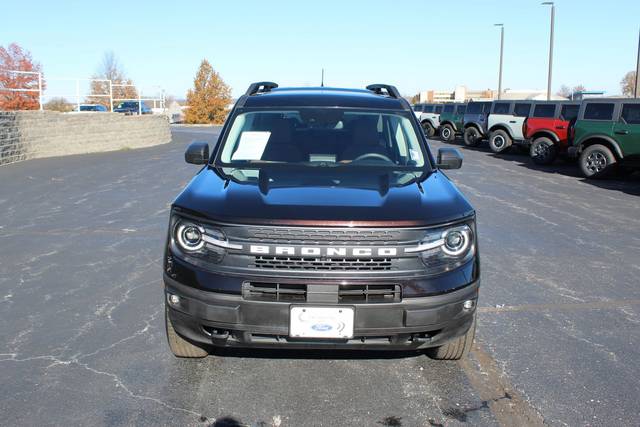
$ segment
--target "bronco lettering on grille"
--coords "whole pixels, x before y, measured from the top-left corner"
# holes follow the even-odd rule
[[[265,255],[311,256],[334,257],[368,257],[372,256],[379,257],[383,257],[396,256],[398,252],[398,248],[392,247],[379,248],[373,247],[308,247],[286,246],[254,245],[250,245],[250,253],[254,254]]]

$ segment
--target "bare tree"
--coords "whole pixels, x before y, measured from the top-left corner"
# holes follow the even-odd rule
[[[562,85],[560,89],[557,93],[558,96],[561,96],[567,98],[571,98],[575,96],[577,94],[586,90],[585,86],[581,84],[579,84],[572,87],[571,89],[570,87],[566,85]]]
[[[74,106],[66,99],[62,97],[51,98],[44,106],[45,111],[46,110],[62,112],[69,112],[73,110]]]
[[[138,98],[138,93],[131,79],[127,78],[126,74],[113,51],[107,51],[104,55],[100,64],[96,72],[91,78],[98,81],[91,81],[91,92],[92,96],[87,97],[86,103],[105,105],[109,109],[109,99],[106,95],[110,94],[109,82],[104,80],[110,80],[112,85],[112,94],[114,100],[134,100]]]
[[[620,83],[622,94],[628,96],[633,96],[635,87],[636,77],[636,71],[629,71],[623,78]]]

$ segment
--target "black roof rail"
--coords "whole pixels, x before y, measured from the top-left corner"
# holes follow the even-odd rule
[[[382,95],[384,94],[383,89],[389,97],[399,99],[402,97],[396,87],[392,85],[382,84],[372,84],[367,86],[366,85],[366,89],[371,91],[377,94]]]
[[[264,92],[268,92],[278,87],[278,84],[273,82],[264,81],[262,82],[256,82],[251,84],[245,93],[245,95],[250,96],[255,94]]]

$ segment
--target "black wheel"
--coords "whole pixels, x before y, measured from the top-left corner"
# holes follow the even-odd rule
[[[453,128],[450,124],[444,124],[440,129],[440,137],[443,141],[450,142],[454,140],[455,138],[455,132]]]
[[[500,153],[506,150],[512,145],[512,141],[510,137],[506,131],[499,129],[491,132],[489,139],[489,145],[491,150],[495,153]]]
[[[552,164],[555,160],[557,156],[557,150],[555,145],[551,139],[547,137],[540,137],[535,139],[531,145],[530,150],[530,156],[535,163],[541,165],[547,165]]]
[[[427,350],[427,354],[430,358],[440,360],[458,360],[467,356],[471,349],[475,337],[476,321],[476,315],[474,312],[472,325],[464,335],[454,339],[441,346],[433,348]]]
[[[579,166],[584,176],[588,178],[602,178],[611,173],[616,163],[616,158],[608,147],[599,144],[595,144],[586,148],[581,154],[579,160]]]
[[[425,121],[421,123],[421,125],[425,134],[428,138],[430,138],[434,137],[436,133],[436,129],[435,128],[430,122],[426,121]]]
[[[165,306],[165,319],[166,333],[170,349],[176,357],[185,358],[202,358],[207,356],[208,352],[204,349],[191,343],[177,334],[171,322],[169,315],[169,308]]]
[[[478,129],[472,126],[465,129],[463,137],[465,145],[469,146],[471,147],[476,146],[480,143],[481,139],[481,135]]]

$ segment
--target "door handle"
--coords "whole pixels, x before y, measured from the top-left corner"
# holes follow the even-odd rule
[[[615,134],[624,135],[630,134],[628,130],[618,130],[614,132]]]
[[[514,120],[510,120],[512,121],[509,121],[509,123],[516,123],[518,122]]]
[[[563,126],[556,126],[556,129],[564,129],[567,127]]]

